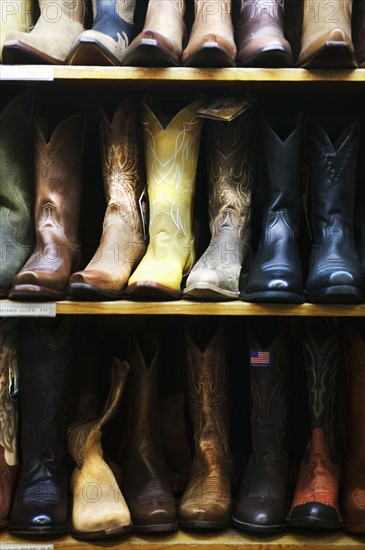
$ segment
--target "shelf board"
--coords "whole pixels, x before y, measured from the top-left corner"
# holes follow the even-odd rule
[[[240,301],[222,302],[198,302],[183,300],[164,302],[147,302],[126,300],[101,302],[81,302],[65,300],[56,302],[56,314],[63,314],[128,315],[178,315],[257,316],[336,316],[340,317],[353,316],[365,316],[365,304],[354,305],[334,304],[317,304],[305,303],[300,305],[296,304],[267,304],[249,303]],[[0,300],[0,306],[10,307],[14,304],[28,306],[34,305],[39,308],[43,305],[48,306],[49,302],[44,304],[23,302],[13,302],[6,300]]]
[[[206,550],[295,550],[301,549],[306,550],[359,550],[364,548],[365,542],[365,535],[350,536],[341,532],[305,531],[275,535],[248,535],[233,529],[221,532],[186,532],[180,531],[171,535],[162,535],[152,534],[143,536],[129,535],[105,541],[93,541],[87,542],[77,541],[70,536],[60,538],[46,539],[39,537],[25,542],[31,542],[35,545],[44,544],[54,544],[55,550],[96,550],[102,548],[123,548],[123,550],[182,550],[202,548]],[[0,549],[2,543],[24,544],[25,540],[3,532],[0,536]]]

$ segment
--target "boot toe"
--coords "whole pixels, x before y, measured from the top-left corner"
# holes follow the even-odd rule
[[[287,519],[288,525],[324,528],[338,528],[341,523],[341,519],[335,507],[318,502],[308,502],[296,506],[292,509]]]

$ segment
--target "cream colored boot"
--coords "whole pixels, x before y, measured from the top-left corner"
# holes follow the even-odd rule
[[[84,0],[44,0],[39,0],[40,16],[33,30],[28,34],[21,32],[10,32],[6,37],[3,50],[3,58],[5,63],[14,64],[63,64],[70,52],[75,41],[84,29],[83,23],[84,17]]]
[[[195,18],[187,46],[184,51],[182,57],[182,64],[186,66],[205,67],[226,67],[235,66],[235,60],[237,51],[234,39],[234,32],[231,14],[231,0],[194,0],[195,14]]]
[[[298,64],[303,67],[318,68],[325,67],[338,68],[355,68],[357,65],[351,36],[352,0],[332,0],[328,2],[315,0],[304,0],[304,6],[302,36],[301,49],[298,60]]]
[[[149,0],[144,26],[142,32],[133,40],[128,49],[124,58],[123,65],[140,66],[154,66],[158,67],[175,66],[179,64],[182,51],[186,36],[186,28],[184,20],[185,8],[185,0]]]
[[[181,284],[183,276],[188,274],[195,260],[194,247],[194,238],[192,230],[193,208],[193,200],[202,126],[202,119],[196,116],[196,112],[203,103],[203,99],[198,99],[182,109],[164,128],[147,103],[143,103],[143,118],[147,179],[150,213],[150,222],[149,226],[150,240],[146,253],[136,270],[130,278],[126,294],[132,297],[170,300],[181,297]]]
[[[111,389],[102,416],[96,420],[88,423],[71,427],[68,434],[69,450],[71,456],[75,461],[77,465],[72,475],[71,488],[73,495],[72,520],[71,532],[74,537],[79,539],[102,538],[128,532],[133,529],[129,510],[112,471],[103,458],[103,453],[100,440],[103,426],[112,418],[116,411],[124,388],[129,370],[129,364],[124,360],[121,364],[118,359],[114,357],[111,374]]]
[[[8,33],[13,31],[17,32],[28,33],[32,26],[32,0],[14,0],[8,1],[4,1],[0,1],[0,63],[2,60],[2,52],[3,44]]]

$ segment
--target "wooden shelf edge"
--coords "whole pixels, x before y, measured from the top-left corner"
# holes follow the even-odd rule
[[[83,542],[75,540],[70,536],[48,539],[40,538],[29,540],[11,535],[5,531],[0,534],[0,549],[3,543],[12,544],[22,544],[31,542],[35,545],[53,544],[56,550],[91,550],[103,548],[123,548],[123,550],[174,550],[204,548],[204,550],[235,550],[239,549],[260,550],[300,550],[328,550],[333,548],[337,550],[359,550],[364,548],[365,536],[361,535],[352,536],[341,532],[321,532],[310,531],[295,533],[288,533],[277,535],[248,535],[231,528],[222,532],[187,532],[179,531],[173,534],[165,535],[152,534],[143,536],[129,535],[113,539]]]
[[[313,304],[309,303],[299,304],[263,304],[242,302],[238,300],[229,302],[196,302],[184,300],[165,302],[147,302],[122,300],[118,301],[96,302],[66,301],[55,302],[56,314],[72,314],[117,315],[190,315],[245,316],[289,316],[293,317],[320,316],[334,316],[338,317],[357,316],[365,316],[365,304],[354,305],[334,304]],[[42,312],[38,310],[44,305],[46,309],[51,303],[35,303],[21,302],[24,308],[34,306],[36,314],[41,316]],[[13,302],[6,300],[0,300],[0,316],[3,309],[15,305],[19,306],[20,302]]]

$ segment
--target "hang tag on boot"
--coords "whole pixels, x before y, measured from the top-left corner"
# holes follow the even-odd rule
[[[273,368],[272,353],[272,349],[258,349],[252,348],[249,350],[250,356],[250,366],[256,368]]]
[[[244,97],[221,97],[213,100],[200,107],[196,114],[200,117],[220,121],[230,121],[234,119],[250,108],[255,103],[256,99],[248,96]]]

